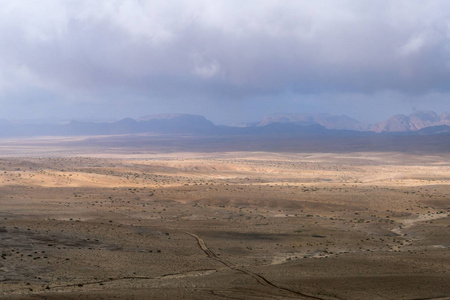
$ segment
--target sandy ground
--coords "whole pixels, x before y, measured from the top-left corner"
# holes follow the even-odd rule
[[[0,299],[245,299],[448,299],[450,295],[450,154],[408,154],[383,152],[343,153],[198,152],[171,153],[150,151],[131,152],[87,150],[79,151],[56,147],[50,138],[32,149],[32,141],[18,145],[13,141],[5,142],[0,150],[0,250]]]

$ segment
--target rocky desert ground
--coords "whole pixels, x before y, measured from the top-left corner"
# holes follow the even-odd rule
[[[90,148],[74,146],[78,140],[64,141],[58,138],[3,141],[0,148],[0,299],[331,299],[450,299],[450,153],[359,152],[314,152],[194,151],[174,151],[130,146],[126,148],[100,145]]]

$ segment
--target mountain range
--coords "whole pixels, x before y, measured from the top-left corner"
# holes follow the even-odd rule
[[[363,131],[371,131],[379,133],[384,132],[407,132],[416,131],[428,127],[444,125],[450,126],[450,112],[443,113],[439,115],[432,111],[418,111],[408,115],[400,114],[390,117],[388,120],[374,124],[367,124],[344,115],[339,116],[327,114],[274,114],[265,116],[256,126],[264,126],[273,123],[292,123],[300,125],[310,125],[317,124],[329,129]]]
[[[431,111],[421,111],[406,115],[396,115],[383,122],[371,125],[363,123],[347,116],[339,116],[327,114],[274,114],[265,116],[261,121],[237,126],[216,125],[202,116],[185,114],[168,114],[150,115],[135,119],[128,118],[114,122],[87,122],[73,121],[63,124],[48,123],[26,124],[15,123],[0,119],[0,136],[6,137],[15,136],[63,136],[86,135],[110,135],[150,133],[161,134],[179,134],[219,136],[229,135],[260,136],[266,135],[271,136],[283,135],[302,136],[344,136],[353,135],[394,134],[423,135],[450,134],[450,113],[437,114]]]
[[[369,130],[370,126],[359,121],[344,115],[340,116],[322,113],[320,114],[291,114],[273,114],[264,116],[263,119],[255,126],[265,126],[274,123],[291,123],[303,126],[320,125],[328,129],[346,130],[365,131]]]
[[[443,113],[439,115],[432,111],[417,111],[407,116],[402,114],[396,115],[388,119],[387,121],[376,124],[371,127],[371,130],[377,132],[403,132],[414,131],[429,127],[436,126],[445,125],[450,126],[450,112]]]

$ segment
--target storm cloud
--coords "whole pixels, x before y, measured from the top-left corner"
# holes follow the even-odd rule
[[[450,66],[450,3],[446,1],[170,1],[43,1],[0,1],[0,98],[3,114],[31,116],[27,109],[34,108],[43,116],[50,111],[52,116],[84,117],[104,112],[106,116],[121,116],[112,110],[119,109],[124,115],[168,111],[198,113],[217,117],[224,110],[240,119],[251,110],[264,113],[276,110],[326,110],[351,102],[350,106],[358,102],[361,107],[396,101],[419,107],[431,98],[435,109],[448,109]]]

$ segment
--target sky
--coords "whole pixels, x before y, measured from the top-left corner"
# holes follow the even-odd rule
[[[63,0],[15,1],[0,0],[0,118],[15,120],[43,119],[62,120],[113,120],[163,113],[186,113],[203,115],[218,125],[260,120],[264,115],[274,113],[319,113],[344,114],[366,122],[376,122],[398,113],[408,114],[417,110],[450,111],[450,1],[429,0],[342,0],[338,1],[262,0],[149,1],[139,0]]]

